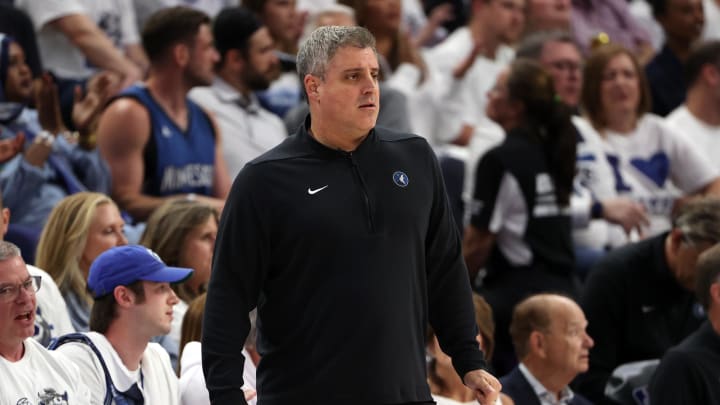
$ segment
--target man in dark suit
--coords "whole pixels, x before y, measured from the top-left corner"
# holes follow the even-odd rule
[[[559,404],[574,405],[587,405],[591,404],[588,400],[572,391],[568,385],[577,375],[588,369],[589,350],[594,343],[591,337],[586,333],[587,321],[581,308],[571,299],[560,295],[550,294],[538,294],[525,299],[514,308],[510,332],[520,364],[501,379],[503,393],[511,397],[516,404],[531,405]]]

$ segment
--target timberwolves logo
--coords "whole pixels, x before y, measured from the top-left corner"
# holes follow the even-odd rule
[[[407,175],[403,172],[401,171],[397,171],[393,173],[393,180],[396,185],[402,188],[403,188],[407,187],[409,183],[409,179]]]

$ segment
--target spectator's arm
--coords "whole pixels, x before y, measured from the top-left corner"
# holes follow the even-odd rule
[[[70,14],[49,22],[48,26],[62,32],[76,47],[80,49],[91,63],[100,68],[120,73],[123,77],[123,85],[128,85],[142,78],[142,74],[140,68],[126,58],[122,54],[109,39],[89,17],[83,14]]]
[[[136,101],[128,98],[122,98],[112,103],[104,112],[99,123],[97,135],[97,146],[102,156],[109,165],[112,178],[111,194],[114,200],[135,219],[144,220],[160,205],[169,198],[154,197],[143,194],[142,190],[145,168],[144,163],[143,150],[151,135],[150,118],[146,109]]]
[[[214,196],[223,201],[219,201],[219,210],[222,210],[222,206],[229,193],[231,184],[231,180],[228,173],[227,167],[222,150],[222,135],[216,121],[212,115],[208,114],[215,133],[215,159],[214,168],[213,191]]]
[[[454,18],[453,5],[448,3],[444,3],[433,8],[428,18],[426,23],[418,34],[413,40],[413,45],[417,47],[423,46],[429,43],[433,38],[437,29],[442,26],[446,22],[451,20]]]
[[[720,177],[715,177],[710,183],[706,185],[702,192],[702,194],[711,195],[715,197],[720,197]]]
[[[27,204],[28,200],[39,190],[46,180],[43,174],[43,169],[28,162],[22,154],[5,163],[0,172],[0,187],[2,191],[4,206],[14,211],[18,210],[23,204]]]
[[[150,65],[147,57],[141,45],[139,44],[131,44],[126,46],[125,53],[128,59],[129,59],[139,67],[142,73],[142,77],[144,77],[148,70]]]

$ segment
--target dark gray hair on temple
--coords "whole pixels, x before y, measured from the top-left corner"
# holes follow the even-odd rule
[[[680,210],[674,221],[674,227],[682,231],[685,238],[692,242],[702,242],[702,241],[714,243],[720,242],[720,199],[716,198],[706,197],[687,202]]]
[[[297,71],[302,81],[307,74],[323,78],[328,64],[338,50],[345,47],[353,47],[362,49],[366,48],[370,48],[377,54],[375,47],[375,37],[365,28],[357,26],[325,26],[317,29],[311,33],[305,41],[301,45],[297,57]]]

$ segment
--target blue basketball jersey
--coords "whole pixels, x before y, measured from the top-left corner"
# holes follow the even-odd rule
[[[132,97],[144,105],[149,111],[151,122],[151,137],[145,147],[144,155],[145,169],[143,192],[148,195],[163,196],[190,193],[211,196],[213,189],[215,150],[215,136],[214,129],[208,116],[200,107],[186,98],[188,113],[188,128],[183,132],[152,96],[145,85],[133,85],[122,92],[119,97]]]

